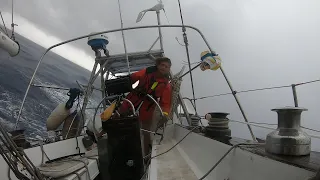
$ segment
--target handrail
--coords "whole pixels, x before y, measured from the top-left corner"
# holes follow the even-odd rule
[[[17,119],[16,120],[15,129],[16,129],[19,122],[22,111],[23,108],[29,91],[32,83],[34,79],[40,65],[43,60],[44,56],[52,49],[61,45],[78,40],[90,37],[91,36],[97,35],[114,32],[121,31],[137,29],[155,28],[159,28],[164,27],[162,28],[169,27],[180,27],[189,28],[194,30],[198,32],[204,41],[208,48],[212,54],[216,54],[212,49],[208,42],[202,33],[198,28],[192,26],[186,25],[150,25],[148,26],[129,27],[111,30],[103,31],[74,38],[54,45],[48,48],[41,57],[39,61],[31,78],[27,88],[20,107]],[[247,118],[237,97],[236,94],[233,94],[235,99],[242,114],[246,122],[248,122]],[[234,91],[222,67],[219,68],[223,75],[232,93]],[[248,128],[253,139],[254,140],[256,141],[255,137],[252,130],[250,126],[248,124]]]

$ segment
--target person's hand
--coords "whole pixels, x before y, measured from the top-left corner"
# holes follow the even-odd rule
[[[167,115],[163,114],[163,115],[159,121],[158,124],[158,128],[160,128],[160,129],[164,127],[164,126],[168,121],[169,119]]]

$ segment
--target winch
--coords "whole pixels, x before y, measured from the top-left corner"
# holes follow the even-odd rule
[[[217,140],[229,140],[231,137],[231,131],[229,128],[229,120],[227,116],[229,115],[229,113],[221,112],[213,112],[205,114],[205,119],[209,120],[208,121],[208,126],[206,126],[205,131],[206,136],[214,138]]]
[[[270,153],[285,155],[292,155],[297,156],[302,155],[306,155],[310,154],[311,148],[311,139],[306,133],[302,131],[300,127],[301,115],[302,112],[308,109],[297,107],[284,107],[282,108],[271,109],[278,113],[278,128],[274,131],[267,135],[266,142],[266,151]]]

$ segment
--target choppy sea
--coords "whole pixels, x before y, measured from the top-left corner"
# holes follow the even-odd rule
[[[8,53],[0,49],[0,120],[9,131],[14,129],[16,122],[17,113],[20,107],[27,87],[40,56],[45,52],[45,49],[37,44],[17,34],[16,37],[20,45],[20,52],[18,56],[10,57]],[[18,129],[25,129],[26,135],[34,137],[45,137],[47,134],[45,123],[52,110],[60,103],[66,102],[69,98],[66,90],[57,90],[45,88],[31,87],[27,97],[25,105],[23,109],[21,118],[18,124]],[[90,76],[90,71],[81,67],[62,57],[50,51],[45,57],[43,62],[40,66],[33,83],[38,84],[71,88],[78,87],[76,80],[82,84],[87,84]],[[98,93],[94,93],[90,105],[97,104]]]

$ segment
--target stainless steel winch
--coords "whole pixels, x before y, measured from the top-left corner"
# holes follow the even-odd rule
[[[294,155],[292,156],[306,155],[310,154],[311,148],[311,138],[305,132],[301,131],[300,124],[301,118],[301,114],[303,111],[307,111],[307,109],[298,107],[285,107],[281,108],[271,109],[278,113],[278,128],[274,131],[267,135],[266,142],[266,151],[270,153],[285,155]]]

